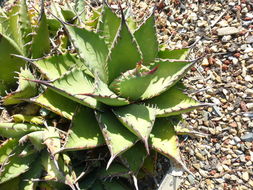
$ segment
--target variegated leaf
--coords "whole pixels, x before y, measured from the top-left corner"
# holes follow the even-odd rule
[[[69,129],[67,141],[63,149],[64,150],[80,150],[94,148],[102,145],[105,144],[103,136],[101,132],[98,124],[95,117],[94,111],[88,108],[83,107],[79,107],[72,121],[71,128]]]
[[[151,131],[153,127],[154,121],[155,123],[156,112],[154,109],[147,107],[144,105],[136,104],[132,104],[127,106],[116,108],[113,111],[114,113],[124,126],[126,127],[144,142],[147,151],[149,154],[148,139]]]
[[[113,114],[110,110],[106,110],[106,111],[102,113],[96,112],[96,117],[103,134],[107,145],[109,150],[111,154],[111,157],[107,165],[108,169],[110,165],[115,158],[131,147],[136,143],[137,138],[123,126],[122,125]]]
[[[144,71],[139,72],[138,68],[125,72],[111,83],[110,88],[116,93],[125,98],[129,98],[131,100],[136,100],[140,99],[143,100],[152,98],[159,95],[170,88],[172,86],[185,75],[188,70],[194,65],[195,61],[188,61],[166,60],[157,60],[148,72]]]

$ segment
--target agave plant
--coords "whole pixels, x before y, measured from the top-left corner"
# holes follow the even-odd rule
[[[22,25],[27,34],[35,30],[36,35],[30,39],[26,39],[29,35],[19,38],[21,42],[18,50],[8,51],[16,45],[4,51],[0,51],[0,55],[8,56],[8,60],[16,53],[14,62],[23,65],[28,61],[29,68],[21,69],[19,76],[19,85],[16,91],[8,94],[2,98],[2,105],[7,106],[28,101],[29,105],[37,105],[71,121],[70,126],[66,133],[58,128],[46,125],[51,121],[36,115],[37,111],[31,116],[23,114],[13,115],[14,123],[0,123],[0,135],[8,138],[0,148],[1,155],[0,159],[2,167],[0,183],[7,184],[14,180],[26,180],[27,190],[29,183],[33,189],[35,183],[31,178],[42,178],[49,181],[57,181],[68,185],[73,189],[79,188],[77,181],[80,179],[70,167],[69,160],[73,151],[88,150],[106,145],[110,153],[110,158],[107,162],[106,167],[91,172],[80,184],[83,188],[110,189],[128,189],[116,180],[110,181],[103,180],[111,177],[120,175],[126,178],[132,176],[136,187],[136,177],[143,166],[149,162],[155,151],[167,157],[176,165],[186,169],[180,155],[178,140],[178,135],[185,134],[196,134],[196,132],[180,127],[181,115],[194,109],[209,105],[195,100],[184,93],[184,87],[181,81],[189,69],[193,67],[197,60],[186,60],[190,49],[169,50],[159,45],[156,32],[154,11],[134,30],[130,30],[122,9],[120,9],[121,18],[105,3],[102,8],[95,10],[92,18],[86,18],[82,10],[81,1],[77,1],[76,6],[68,9],[53,7],[51,11],[55,17],[50,18],[46,15],[43,7],[37,29],[30,29]],[[19,12],[23,11],[28,14],[25,1],[21,1]],[[9,73],[19,70],[20,66],[1,72],[0,74]],[[59,40],[58,44],[49,43],[56,34]],[[11,44],[11,40],[0,30],[4,40]],[[6,85],[12,76],[9,76],[2,80]],[[0,90],[8,90],[8,85],[4,87],[0,86]],[[49,55],[45,56],[49,51],[50,47],[55,46]],[[29,45],[30,49],[23,48],[24,43]],[[5,42],[0,41],[0,49]],[[11,17],[5,16],[8,23]],[[58,34],[63,27],[62,35]],[[41,172],[46,170],[46,176]],[[0,65],[7,64],[0,61]],[[23,155],[27,159],[20,159]],[[114,162],[115,158],[120,158]],[[39,168],[35,166],[44,166]]]

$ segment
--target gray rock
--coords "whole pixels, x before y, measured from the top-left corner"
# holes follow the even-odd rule
[[[189,174],[187,177],[189,182],[191,183],[189,184],[194,184],[195,182],[195,178],[191,175]]]
[[[253,133],[249,132],[251,133],[247,133],[241,137],[241,140],[244,141],[249,141],[247,142],[253,141]]]
[[[175,169],[171,168],[170,169],[165,176],[162,181],[158,189],[159,190],[171,190],[178,189],[179,186],[183,180],[183,179],[177,176],[174,176],[173,174],[173,170]]]
[[[253,35],[249,36],[246,38],[246,43],[251,44],[249,43],[253,43]]]
[[[222,146],[218,143],[216,143],[215,146],[216,150],[219,150],[221,147]]]
[[[241,142],[241,139],[239,137],[235,136],[234,139],[235,142],[237,143]]]
[[[225,27],[223,28],[217,29],[217,32],[219,36],[229,35],[236,34],[240,31],[238,28],[232,27]]]

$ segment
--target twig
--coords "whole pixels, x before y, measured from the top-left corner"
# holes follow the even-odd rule
[[[222,13],[221,14],[216,20],[215,20],[213,24],[211,24],[210,28],[211,26],[211,28],[215,26],[223,16],[227,13],[228,9],[227,9]]]

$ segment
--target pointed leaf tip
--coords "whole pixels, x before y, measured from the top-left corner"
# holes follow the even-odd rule
[[[141,51],[143,55],[144,64],[147,64],[153,61],[157,57],[158,51],[158,41],[156,33],[154,12],[143,22],[143,23],[134,33],[134,37],[135,37],[137,42],[140,47]]]
[[[117,119],[110,110],[106,110],[106,111],[102,113],[96,112],[96,118],[98,122],[104,137],[109,150],[111,154],[111,158],[108,163],[109,167],[111,163],[115,157],[121,154],[127,150],[135,144],[137,140],[136,136],[135,136],[124,127]]]
[[[127,70],[135,68],[136,64],[142,59],[142,56],[137,43],[133,36],[129,30],[127,24],[122,20],[120,27],[116,36],[115,37],[114,41],[108,56],[107,58],[108,68],[109,84],[117,77],[123,72],[127,71]]]
[[[145,105],[136,104],[132,104],[127,106],[114,109],[113,111],[114,113],[122,124],[130,131],[143,141],[145,145],[147,151],[149,154],[148,141],[149,135],[153,127],[155,120],[156,115],[156,111],[153,109],[145,106]]]

